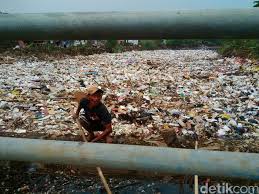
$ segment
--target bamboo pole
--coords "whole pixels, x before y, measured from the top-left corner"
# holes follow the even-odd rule
[[[100,177],[103,184],[105,188],[107,193],[109,194],[113,194],[112,193],[106,180],[100,167],[96,167],[98,174]],[[84,142],[87,142],[86,135],[85,137],[85,132],[79,120],[80,119],[76,119],[76,121],[81,132],[81,136],[82,136]]]
[[[195,194],[199,194],[199,189],[198,184],[199,186],[198,181],[198,175],[195,175],[194,178],[194,182]],[[195,141],[195,150],[199,149],[198,148],[198,141]]]

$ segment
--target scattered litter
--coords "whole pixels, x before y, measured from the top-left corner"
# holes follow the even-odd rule
[[[108,53],[85,56],[77,56],[60,60],[42,61],[34,57],[24,60],[14,59],[7,65],[2,64],[0,70],[0,108],[1,128],[2,132],[10,130],[16,133],[37,132],[58,136],[64,134],[79,132],[71,116],[71,110],[77,105],[73,100],[73,94],[77,91],[82,91],[87,85],[99,83],[105,90],[104,102],[113,115],[113,135],[133,135],[141,139],[148,139],[151,135],[160,134],[162,130],[176,128],[177,134],[180,138],[195,137],[208,139],[213,137],[222,138],[230,137],[244,139],[254,138],[258,137],[258,116],[259,106],[258,81],[259,76],[258,71],[252,71],[253,65],[251,61],[245,59],[245,66],[239,63],[237,58],[221,58],[215,51],[205,50],[159,50],[155,51],[136,51],[112,54]],[[156,141],[155,137],[149,141]]]

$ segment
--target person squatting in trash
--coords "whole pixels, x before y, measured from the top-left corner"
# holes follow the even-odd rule
[[[80,123],[88,133],[87,141],[90,142],[96,142],[103,139],[108,143],[112,143],[112,139],[110,135],[112,131],[112,124],[111,119],[112,121],[111,115],[104,104],[101,102],[104,91],[100,88],[96,86],[93,85],[88,88],[85,95],[80,101],[77,108],[76,112],[73,114],[73,118],[75,119],[79,118]],[[97,131],[102,131],[102,133],[101,133],[96,136],[95,136],[94,132]],[[80,114],[82,108],[85,112]]]

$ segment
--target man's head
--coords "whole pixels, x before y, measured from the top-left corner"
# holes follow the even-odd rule
[[[99,104],[101,102],[102,96],[104,92],[100,87],[93,85],[88,88],[87,89],[87,96],[91,103],[93,103],[95,105]]]

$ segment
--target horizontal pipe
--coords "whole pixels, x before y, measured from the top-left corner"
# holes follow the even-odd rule
[[[216,38],[259,38],[259,12],[257,8],[250,8],[252,9],[220,10],[181,11],[153,12],[116,12],[66,13],[49,13],[27,14],[0,14],[0,40],[37,40],[94,39],[173,39],[188,39],[193,38],[197,39]]]
[[[52,163],[61,164],[69,164],[89,166],[89,167],[98,166],[113,169],[137,170],[153,172],[178,174],[185,175],[194,175],[228,177],[242,178],[246,179],[259,180],[259,154],[251,153],[243,153],[208,151],[159,147],[128,145],[109,144],[89,143],[85,143],[65,141],[44,140],[32,139],[16,138],[0,137],[0,160],[7,160]]]

